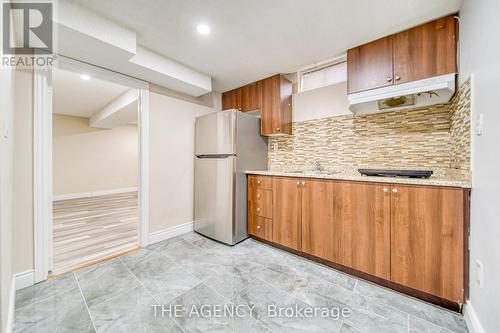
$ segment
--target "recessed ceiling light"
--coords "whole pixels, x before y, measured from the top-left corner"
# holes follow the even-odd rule
[[[199,33],[203,35],[208,35],[210,32],[210,27],[207,25],[203,24],[199,24],[197,27],[198,34]]]
[[[87,80],[87,81],[91,79],[91,77],[89,75],[85,74],[81,74],[80,77],[82,80]]]

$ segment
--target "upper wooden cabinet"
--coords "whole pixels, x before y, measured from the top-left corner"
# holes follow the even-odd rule
[[[462,189],[401,185],[392,185],[391,198],[391,280],[404,285],[460,303],[464,302],[464,210],[465,194]]]
[[[340,193],[337,205],[341,215],[340,232],[340,264],[389,280],[391,276],[391,254],[390,250],[391,224],[390,216],[391,200],[390,185],[384,184],[348,182],[339,183]]]
[[[260,108],[262,101],[262,81],[258,81],[242,87],[241,90],[241,107],[242,107],[241,111],[245,112],[255,110]]]
[[[347,55],[348,77],[348,93],[353,93],[427,78],[456,72],[457,68],[456,63],[457,44],[456,31],[456,19],[451,15],[410,29],[348,50]]]
[[[448,16],[394,35],[394,77],[395,83],[403,83],[423,79],[430,77],[456,72],[456,55],[457,51],[456,46],[456,19],[452,16]]]
[[[292,83],[282,75],[279,74],[227,92],[222,94],[222,109],[237,109],[244,112],[261,109],[261,135],[267,136],[285,134],[292,134]]]
[[[392,85],[393,75],[393,63],[392,59],[393,49],[393,41],[392,37],[386,37],[358,47],[348,50],[347,54],[348,88],[349,93],[361,91]]]
[[[223,110],[232,109],[242,110],[242,102],[241,89],[238,88],[224,93],[222,95],[222,108]]]

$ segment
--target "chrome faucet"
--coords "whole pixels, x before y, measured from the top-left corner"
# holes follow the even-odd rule
[[[314,166],[313,171],[315,171],[319,172],[323,171],[323,169],[321,165],[318,161],[314,161],[313,164]]]

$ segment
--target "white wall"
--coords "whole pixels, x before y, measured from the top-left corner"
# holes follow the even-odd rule
[[[13,213],[14,222],[13,249],[13,272],[18,273],[33,269],[34,265],[33,261],[34,259],[33,246],[34,239],[33,232],[33,215],[34,211],[33,200],[34,196],[33,189],[33,97],[33,72],[25,70],[17,70],[15,76],[15,109],[14,130],[14,181],[13,198],[14,202]]]
[[[0,170],[0,331],[4,332],[8,323],[9,303],[12,286],[12,248],[13,226],[13,159],[13,134],[14,102],[14,86],[15,82],[13,70],[1,68],[0,71]]]
[[[191,103],[156,93],[150,93],[150,232],[161,231],[175,226],[193,221],[194,159],[194,126],[196,117],[211,112],[215,112],[213,108]]]
[[[138,183],[138,166],[139,162],[138,151],[138,133],[136,125],[121,126],[111,129],[100,129],[88,127],[89,118],[84,118],[64,115],[54,114],[53,119],[53,196],[69,194],[137,187]]]
[[[500,159],[500,151],[498,146],[500,141],[500,110],[498,96],[500,89],[500,18],[500,0],[465,0],[460,13],[461,64],[460,81],[466,80],[472,73],[472,120],[479,114],[484,114],[483,136],[472,135],[472,186],[471,211],[471,239],[470,304],[467,310],[473,309],[486,332],[500,332],[500,321],[498,317],[500,310],[500,260],[499,253],[500,225],[500,206],[498,202],[500,195],[500,178],[498,174]],[[476,260],[480,260],[484,268],[484,278],[482,288],[476,281]],[[472,122],[473,132],[475,126]]]
[[[341,115],[350,114],[352,113],[348,110],[347,91],[347,82],[337,84],[328,86],[299,93],[293,94],[293,122],[297,122],[315,119],[319,119]]]

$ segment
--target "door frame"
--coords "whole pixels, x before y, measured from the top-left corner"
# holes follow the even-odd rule
[[[44,67],[34,67],[33,74],[34,131],[33,143],[34,149],[34,269],[35,283],[47,280],[49,271],[53,269],[52,209],[52,68]],[[149,238],[149,83],[125,75],[58,55],[57,60],[57,68],[88,74],[92,77],[102,79],[137,89],[139,93],[138,124],[139,162],[139,179],[138,183],[139,201],[139,211],[138,246],[143,247],[148,246]]]

